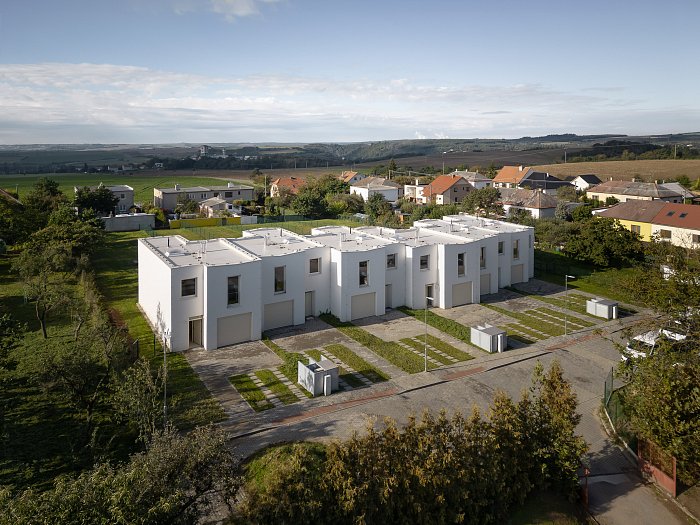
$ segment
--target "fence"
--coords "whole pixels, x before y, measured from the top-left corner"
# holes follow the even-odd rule
[[[638,465],[643,475],[651,478],[660,486],[671,494],[675,499],[677,490],[676,477],[676,458],[665,452],[655,444],[647,440],[639,439],[631,429],[629,423],[621,394],[626,386],[624,383],[616,388],[614,371],[612,367],[605,380],[604,387],[604,409],[613,427],[613,431],[623,440],[632,451],[636,450]]]

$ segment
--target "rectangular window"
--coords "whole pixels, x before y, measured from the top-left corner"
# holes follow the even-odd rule
[[[519,259],[519,240],[514,240],[513,243],[513,259]]]
[[[420,270],[425,270],[429,269],[429,255],[423,255],[421,256],[420,257],[419,264]]]
[[[196,295],[196,277],[191,279],[185,279],[181,281],[181,294],[183,297],[188,296],[192,296]]]
[[[366,286],[369,284],[368,273],[368,261],[359,261],[359,286]]]
[[[486,251],[485,247],[481,247],[480,252],[480,268],[482,269],[486,268]]]
[[[279,267],[275,267],[274,272],[274,293],[283,293],[286,291],[285,274],[285,266],[281,266]]]
[[[692,237],[692,243],[697,244],[699,244],[700,242],[700,235],[698,234],[693,234]]]
[[[457,275],[460,276],[464,276],[465,274],[465,255],[464,253],[461,253],[457,254]]]
[[[504,254],[504,241],[499,241],[498,244],[498,254],[500,255]]]
[[[205,199],[207,198],[206,195],[207,194],[201,193],[200,196],[200,198],[204,200]]]
[[[233,194],[233,193],[234,192],[228,191],[224,193],[226,199],[227,198],[232,198]]]
[[[663,239],[671,239],[672,233],[670,230],[661,229],[660,231],[659,229],[659,237]]]
[[[120,196],[121,199],[125,199],[125,194],[122,193]]]
[[[228,296],[227,303],[229,305],[234,305],[239,303],[239,276],[234,276],[232,277],[228,277],[227,290],[228,290],[227,295]]]
[[[319,258],[314,258],[309,260],[309,273],[312,274],[316,274],[321,272],[321,259]]]
[[[641,232],[641,226],[639,225],[631,225],[631,230],[633,233],[640,234]]]
[[[387,254],[386,265],[387,269],[391,269],[396,268],[396,254]]]

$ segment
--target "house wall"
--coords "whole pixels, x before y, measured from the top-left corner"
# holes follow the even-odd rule
[[[700,230],[694,230],[669,226],[653,224],[649,224],[651,236],[659,234],[660,230],[671,230],[671,237],[670,242],[674,245],[686,248],[700,248],[700,243],[693,243],[693,235],[700,236]]]
[[[444,292],[439,280],[439,270],[441,263],[438,245],[432,244],[415,246],[406,245],[406,281],[407,285],[406,298],[407,307],[418,309],[424,308],[426,301],[426,287],[429,283],[434,285],[433,292],[433,306],[438,307],[444,307]],[[429,255],[429,268],[426,270],[420,270],[420,257],[423,255]]]
[[[316,316],[331,309],[331,299],[330,295],[331,285],[332,268],[331,251],[329,247],[320,247],[309,249],[303,252],[305,257],[304,266],[305,271],[304,288],[305,292],[314,291],[313,315]],[[310,260],[316,258],[321,258],[321,272],[316,274],[309,273],[309,268]]]
[[[382,315],[385,311],[385,304],[386,252],[383,246],[378,248],[355,252],[340,252],[332,248],[336,255],[333,259],[337,262],[335,279],[331,288],[331,303],[337,306],[333,313],[342,321],[351,321],[351,314],[352,296],[375,292],[375,315]],[[369,285],[360,287],[359,282],[359,262],[368,260]]]
[[[406,286],[407,282],[406,273],[406,246],[402,243],[395,243],[397,244],[386,246],[384,249],[385,255],[384,259],[385,277],[385,285],[391,285],[391,301],[390,305],[394,308],[400,306],[406,305]],[[392,253],[396,254],[396,268],[386,268],[386,257]]]
[[[130,214],[128,215],[118,215],[111,217],[102,217],[105,227],[105,231],[110,232],[133,231],[137,231],[141,229],[153,229],[155,226],[155,214]]]
[[[117,191],[111,190],[114,195],[119,198],[119,202],[117,204],[117,208],[120,213],[128,212],[128,211],[134,204],[134,191],[132,190]]]
[[[261,288],[263,316],[262,325],[265,331],[266,321],[264,314],[265,305],[293,300],[293,324],[296,325],[305,323],[305,288],[307,267],[305,266],[307,262],[306,253],[302,252],[262,257],[262,275],[257,288]],[[285,266],[285,292],[274,292],[274,269],[279,266]]]
[[[622,226],[631,231],[632,231],[632,226],[639,226],[640,230],[640,234],[641,240],[646,241],[651,241],[652,229],[652,225],[649,223],[645,223],[641,222],[619,219],[618,220]]]
[[[189,323],[191,319],[204,316],[204,306],[207,294],[207,284],[203,264],[172,268],[170,273],[171,321],[172,330],[170,342],[172,351],[182,351],[189,348]],[[196,278],[196,294],[192,296],[182,297],[181,290],[181,283],[183,279]]]
[[[151,325],[159,333],[172,331],[171,304],[172,300],[171,289],[171,267],[139,239],[138,246],[138,303]]]
[[[614,197],[620,202],[624,202],[638,200],[644,200],[646,201],[657,200],[674,203],[682,203],[683,201],[681,196],[674,197],[656,198],[645,196],[628,195],[624,194],[604,193],[596,192],[594,187],[591,191],[587,191],[586,193],[589,199],[605,202],[608,197]]]

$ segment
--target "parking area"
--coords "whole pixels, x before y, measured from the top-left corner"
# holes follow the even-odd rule
[[[425,323],[421,311],[416,310],[410,315],[399,310],[388,310],[385,315],[358,320],[352,323],[327,322],[314,318],[299,326],[276,329],[266,333],[266,340],[241,344],[212,351],[192,350],[185,354],[195,370],[231,416],[254,416],[258,412],[270,412],[295,404],[311,406],[332,404],[357,395],[358,391],[391,381],[395,382],[424,370],[458,367],[471,360],[484,361],[499,358],[471,345],[467,337],[469,327],[487,323],[505,329],[509,334],[509,349],[527,349],[530,345],[555,337],[594,329],[607,321],[585,314],[585,302],[590,296],[577,291],[566,293],[558,286],[533,280],[517,289],[500,290],[498,294],[483,296],[481,304],[471,304],[444,310],[432,309],[428,312],[439,322]],[[296,362],[319,361],[323,357],[338,365],[340,374],[339,393],[324,399],[313,399],[296,381]]]

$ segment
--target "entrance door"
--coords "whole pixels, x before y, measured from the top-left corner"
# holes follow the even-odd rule
[[[386,284],[385,287],[385,309],[392,308],[392,303],[391,299],[392,295],[392,291],[391,284]]]
[[[426,306],[428,307],[432,307],[434,303],[433,288],[434,290],[433,284],[428,284],[430,285],[426,285],[425,291],[426,299]]]
[[[202,317],[197,319],[191,319],[189,322],[189,347],[198,347],[202,346]]]
[[[305,294],[305,316],[308,317],[313,316],[314,314],[313,300],[314,292],[312,291],[306,291]]]

